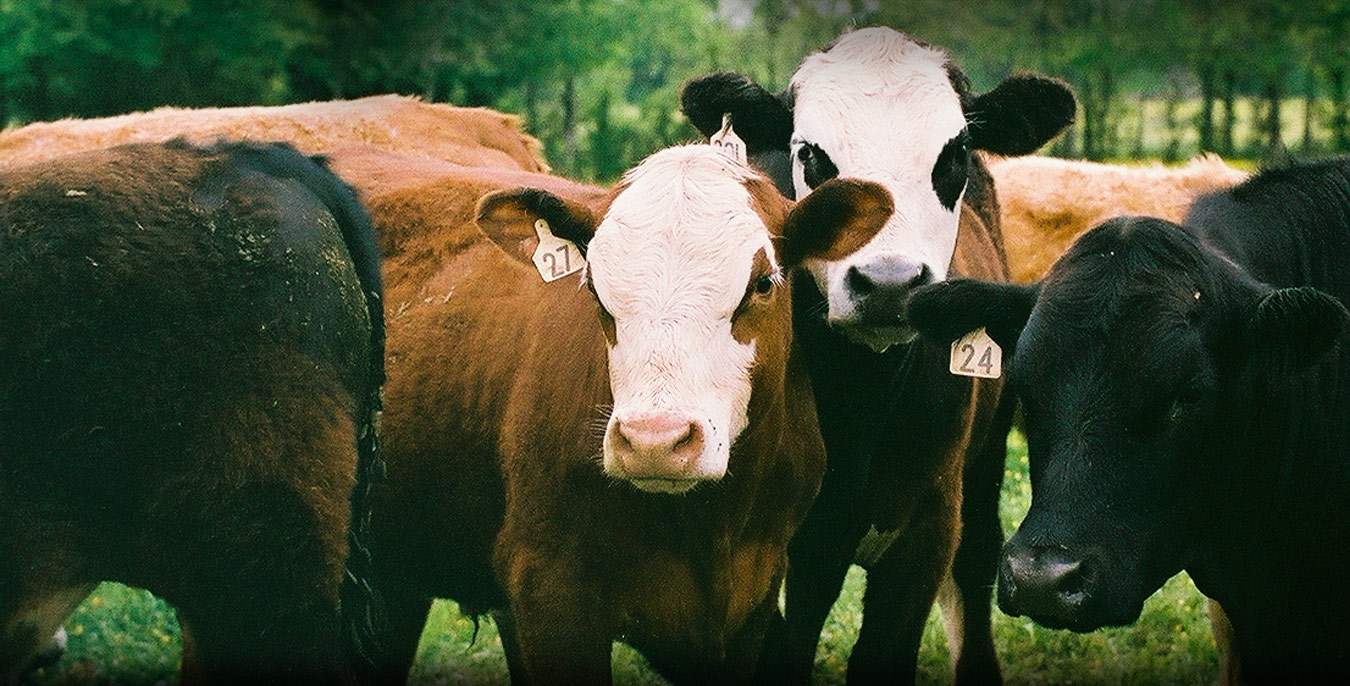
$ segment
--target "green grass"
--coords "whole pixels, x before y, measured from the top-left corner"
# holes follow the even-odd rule
[[[1173,579],[1148,601],[1137,625],[1080,635],[1041,628],[1023,618],[1011,618],[995,610],[995,634],[1006,679],[1013,684],[1212,684],[1218,676],[1218,663],[1202,598],[1184,574]],[[145,592],[105,583],[78,608],[67,623],[70,640],[68,654],[56,665],[38,675],[37,683],[151,684],[175,681],[179,652],[176,620],[167,605]],[[420,645],[412,680],[425,684],[507,684],[506,668],[494,625],[484,618],[473,643],[474,621],[459,614],[453,602],[436,603]],[[823,684],[842,684],[850,646],[856,637],[865,572],[854,568],[825,628],[816,664],[816,681]],[[1006,532],[1010,534],[1026,512],[1030,499],[1025,443],[1016,433],[1010,437],[1001,512]],[[919,662],[919,683],[950,683],[948,652],[935,610],[925,632]],[[613,657],[616,681],[625,684],[663,684],[632,649],[617,644]]]

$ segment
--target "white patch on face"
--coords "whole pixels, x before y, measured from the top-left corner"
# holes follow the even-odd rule
[[[831,320],[847,319],[856,313],[844,279],[851,266],[874,264],[878,259],[899,256],[929,267],[935,280],[945,279],[954,253],[961,199],[952,211],[942,205],[932,184],[932,170],[943,147],[966,126],[958,96],[945,69],[946,57],[941,51],[924,46],[888,28],[868,28],[843,35],[829,51],[808,56],[793,76],[794,101],[793,178],[798,200],[810,192],[797,151],[807,142],[821,147],[837,168],[840,176],[868,180],[886,187],[894,199],[895,211],[885,226],[868,244],[842,261],[808,264],[822,292],[827,296]]]
[[[774,253],[769,234],[744,184],[755,172],[706,144],[663,149],[624,176],[625,188],[615,199],[589,244],[587,256],[593,284],[602,304],[614,318],[616,341],[607,351],[614,406],[604,444],[604,467],[607,473],[620,473],[612,441],[617,422],[653,415],[678,416],[698,425],[704,446],[688,474],[689,479],[719,478],[725,474],[732,442],[746,426],[755,343],[742,344],[732,337],[732,315],[746,292],[755,255],[762,249],[773,262]],[[659,490],[685,490],[681,487],[671,485]]]

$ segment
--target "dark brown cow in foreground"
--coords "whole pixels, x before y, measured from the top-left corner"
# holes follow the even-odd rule
[[[766,180],[709,146],[685,146],[653,155],[610,191],[537,175],[526,184],[519,173],[456,169],[367,198],[385,246],[390,328],[385,451],[390,478],[375,490],[372,543],[391,626],[383,668],[393,681],[407,674],[432,598],[453,597],[467,613],[495,612],[514,677],[533,682],[585,683],[609,681],[611,642],[619,638],[639,648],[661,672],[681,681],[749,678],[764,624],[775,609],[788,540],[815,495],[825,463],[808,381],[792,342],[790,294],[781,274],[806,259],[842,255],[869,239],[890,214],[889,196],[871,184],[836,180],[794,208]],[[546,284],[529,260],[542,230],[582,245],[588,263],[585,272]],[[334,165],[350,178],[367,177],[382,157],[368,152],[353,158],[338,154]]]
[[[49,637],[70,610],[102,579],[147,588],[173,603],[184,631],[183,681],[233,683],[343,681],[351,674],[339,602],[354,624],[366,621],[363,557],[354,556],[343,584],[349,541],[362,546],[365,499],[369,471],[378,466],[373,420],[379,401],[383,337],[378,260],[371,223],[349,187],[289,146],[221,145],[203,149],[180,142],[83,153],[0,172],[0,504],[0,677],[10,677]]]

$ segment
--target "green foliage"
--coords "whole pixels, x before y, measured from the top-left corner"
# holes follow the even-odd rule
[[[1226,154],[1274,154],[1293,143],[1308,153],[1350,149],[1350,4],[1342,0],[1221,2],[1217,0],[908,0],[904,2],[841,0],[358,0],[0,0],[0,123],[109,115],[167,105],[191,106],[269,104],[397,92],[465,105],[489,106],[525,115],[528,129],[544,141],[547,156],[563,175],[607,181],[660,147],[697,137],[676,111],[681,83],[715,68],[743,71],[772,89],[783,89],[799,60],[853,25],[886,24],[948,48],[981,89],[1016,71],[1034,69],[1064,78],[1077,87],[1082,108],[1078,125],[1052,149],[1057,154],[1104,159],[1141,154],[1179,159],[1207,149]],[[1195,101],[1202,105],[1184,118],[1164,123],[1170,139],[1158,148],[1138,149],[1128,104],[1142,100]],[[1238,97],[1261,97],[1250,135],[1236,135],[1229,105]],[[1288,123],[1270,113],[1295,90],[1315,105],[1308,116]]]

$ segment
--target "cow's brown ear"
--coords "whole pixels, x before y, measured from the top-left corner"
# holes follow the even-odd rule
[[[533,255],[539,242],[537,223],[542,219],[547,230],[557,237],[574,243],[584,256],[587,244],[593,235],[597,222],[593,213],[585,206],[567,201],[542,189],[525,188],[506,191],[498,191],[486,195],[479,200],[476,222],[482,232],[510,256],[527,264],[531,264]]]
[[[807,260],[839,260],[856,251],[873,238],[894,212],[891,194],[879,184],[861,180],[836,178],[823,183],[794,206],[786,218],[777,248],[782,266],[796,266]]]

